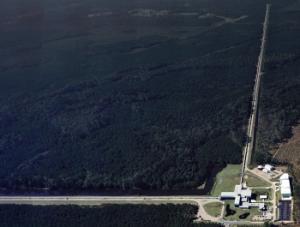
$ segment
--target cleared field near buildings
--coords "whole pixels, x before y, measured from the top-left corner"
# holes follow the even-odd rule
[[[211,202],[213,203],[208,203],[204,205],[204,208],[206,212],[210,215],[214,217],[216,217],[220,216],[222,212],[223,204],[220,202]]]
[[[247,186],[252,187],[270,187],[271,185],[271,184],[258,177],[251,173],[247,172],[245,178],[247,185]]]
[[[239,184],[240,176],[241,165],[227,165],[222,171],[217,174],[215,181],[215,183],[210,194],[214,196],[218,196],[222,193],[221,192],[227,191],[228,192],[233,191],[236,184]]]

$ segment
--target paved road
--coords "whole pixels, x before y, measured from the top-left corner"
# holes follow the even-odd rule
[[[84,205],[98,205],[106,203],[198,203],[202,200],[211,200],[213,201],[218,199],[218,197],[202,196],[0,196],[0,204],[19,204],[42,205],[58,205],[65,204],[69,205],[73,204]]]

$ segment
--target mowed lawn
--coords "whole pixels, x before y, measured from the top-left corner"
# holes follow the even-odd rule
[[[260,215],[261,213],[258,208],[245,209],[241,209],[234,206],[233,201],[226,201],[225,206],[225,211],[224,218],[225,220],[234,221],[238,220],[245,221],[252,221],[254,216]],[[229,204],[231,211],[232,209],[235,213],[231,215],[226,216],[226,205]],[[249,214],[244,218],[239,217],[244,214]]]
[[[255,197],[256,201],[261,201],[263,200],[258,197],[261,195],[266,195],[268,196],[267,200],[272,200],[273,198],[273,191],[270,187],[270,189],[263,189],[259,188],[261,189],[253,189],[252,192],[254,196],[255,194],[256,198]]]
[[[270,187],[271,185],[271,184],[264,180],[248,172],[247,172],[245,177],[247,186],[252,187]]]
[[[236,165],[228,164],[223,170],[217,174],[215,181],[215,183],[210,193],[213,196],[218,196],[222,193],[220,192],[229,192],[233,191],[236,184],[239,184],[240,178],[240,171],[241,167],[240,165]]]
[[[222,212],[223,204],[220,202],[211,202],[213,203],[208,203],[204,205],[204,208],[206,212],[210,215],[214,217],[216,217],[220,216]]]

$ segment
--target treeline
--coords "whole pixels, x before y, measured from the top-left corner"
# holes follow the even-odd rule
[[[0,213],[1,227],[64,227],[68,226],[77,227],[140,227],[151,227],[155,226],[160,227],[219,227],[219,224],[211,224],[201,223],[197,224],[193,223],[198,207],[191,205],[174,205],[169,204],[165,205],[104,205],[100,207],[71,206],[50,206],[10,205],[0,205]]]
[[[254,225],[256,224],[250,225],[238,225],[241,227],[278,227],[282,225],[277,225],[267,222],[263,223],[265,224]]]

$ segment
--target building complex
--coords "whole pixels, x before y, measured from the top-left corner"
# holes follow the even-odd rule
[[[264,210],[265,208],[265,204],[263,203],[259,203],[251,199],[252,197],[252,190],[245,185],[247,184],[242,184],[244,185],[236,185],[234,191],[232,192],[222,192],[220,196],[220,199],[223,200],[234,200],[234,205],[237,207],[244,209],[248,209],[254,207],[256,207],[260,209],[260,210]]]

